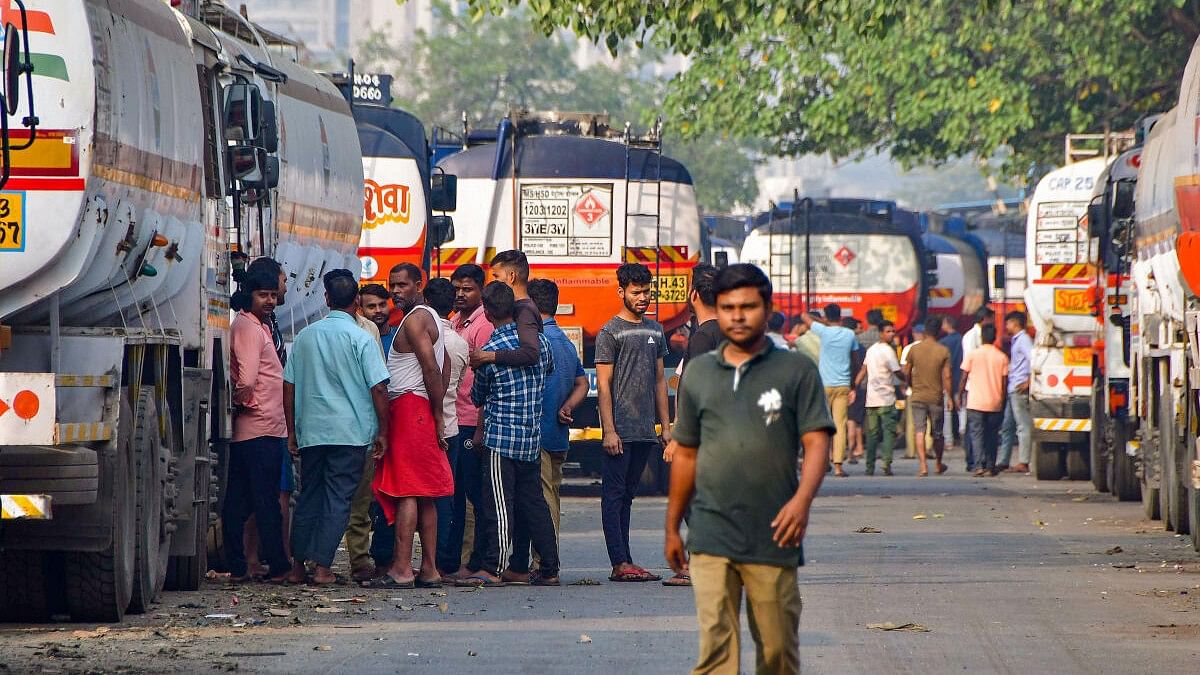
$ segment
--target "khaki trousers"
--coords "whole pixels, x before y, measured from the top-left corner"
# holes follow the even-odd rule
[[[825,387],[827,402],[836,428],[836,432],[833,438],[833,464],[841,464],[845,459],[847,444],[847,425],[850,387],[845,386],[839,387]]]
[[[747,615],[756,650],[756,672],[760,675],[791,675],[799,673],[799,629],[802,604],[798,589],[796,568],[761,564],[737,563],[728,558],[696,553],[690,557],[690,570],[696,603],[700,637],[700,654],[692,675],[738,675],[740,659],[740,610],[743,588],[747,599]]]
[[[553,524],[556,541],[559,542],[561,506],[561,500],[560,491],[563,478],[562,468],[566,457],[567,452],[548,452],[542,448],[540,455],[541,483],[545,500],[549,508]],[[534,547],[532,559],[533,563],[532,569],[538,569],[540,565],[540,556]]]
[[[374,499],[372,484],[376,461],[368,456],[364,466],[363,476],[353,496],[350,518],[344,537],[352,571],[363,568],[374,568],[374,563],[369,553],[372,524],[370,516],[370,507]]]

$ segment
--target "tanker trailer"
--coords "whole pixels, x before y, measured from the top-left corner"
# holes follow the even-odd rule
[[[282,329],[291,333],[319,316],[319,275],[332,266],[358,269],[354,253],[361,221],[361,162],[353,121],[336,88],[291,63],[273,63],[264,34],[223,5],[206,4],[192,17],[154,0],[113,3],[61,0],[42,3],[28,21],[31,51],[42,54],[31,81],[42,123],[30,148],[12,153],[13,176],[0,195],[0,208],[7,208],[29,225],[20,247],[0,248],[0,316],[7,338],[0,342],[0,483],[4,519],[0,521],[0,619],[38,620],[61,611],[80,621],[118,621],[126,611],[143,612],[168,582],[175,588],[196,588],[204,573],[207,531],[231,428],[227,364],[231,250],[277,257],[288,272],[289,298],[278,314]]]

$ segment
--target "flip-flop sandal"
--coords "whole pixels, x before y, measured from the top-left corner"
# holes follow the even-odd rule
[[[653,573],[639,566],[633,565],[634,569],[638,572],[648,577],[648,581],[660,581],[663,577],[659,575]]]
[[[676,575],[662,581],[662,585],[670,587],[688,587],[692,585],[690,576],[686,575]]]
[[[661,577],[639,568],[635,568],[622,573],[609,576],[609,580],[615,582],[645,582],[661,580]]]
[[[349,584],[345,577],[336,573],[333,579],[328,581],[317,581],[315,577],[311,577],[307,580],[309,584],[315,586],[345,586]]]
[[[415,586],[415,581],[403,582],[399,582],[386,573],[384,576],[362,582],[362,587],[367,588],[407,589],[413,589]]]
[[[546,577],[538,576],[529,582],[531,586],[548,587],[557,587],[561,585],[560,579],[556,576],[552,577]]]
[[[430,581],[423,580],[418,577],[414,581],[415,587],[423,589],[441,589],[444,585],[444,581],[441,579]]]
[[[474,575],[465,578],[456,580],[454,586],[459,587],[478,588],[483,587],[490,588],[503,587],[508,584],[503,581],[494,581],[486,577],[478,575]]]

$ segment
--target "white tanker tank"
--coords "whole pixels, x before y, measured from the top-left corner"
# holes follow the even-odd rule
[[[276,39],[219,3],[206,3],[191,17],[157,0],[48,0],[30,8],[24,21],[35,63],[31,88],[41,122],[28,149],[11,152],[11,176],[0,195],[3,220],[20,224],[21,238],[0,243],[0,491],[4,498],[4,520],[0,520],[0,619],[38,619],[63,611],[78,620],[111,621],[146,607],[165,585],[195,589],[204,573],[212,487],[219,487],[231,424],[227,363],[231,251],[278,258],[288,276],[288,297],[276,313],[286,336],[324,314],[321,274],[336,267],[358,271],[356,251],[362,215],[362,165],[358,136],[346,102],[329,82],[267,49]],[[45,585],[66,585],[66,607],[54,607]],[[15,147],[29,138],[17,115],[8,117]],[[60,559],[65,578],[45,577]]]

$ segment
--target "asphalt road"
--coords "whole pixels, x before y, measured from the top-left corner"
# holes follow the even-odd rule
[[[1182,540],[1141,518],[1140,505],[1118,503],[1081,482],[1039,483],[1028,477],[969,478],[955,457],[952,472],[943,477],[915,478],[915,462],[900,460],[896,477],[828,479],[816,503],[806,547],[810,561],[800,574],[804,604],[801,660],[806,673],[1090,673],[1193,672],[1200,661],[1200,559]],[[0,627],[0,672],[200,672],[237,670],[254,672],[609,673],[683,673],[691,666],[697,642],[691,592],[655,584],[610,584],[595,497],[572,497],[564,503],[564,577],[567,587],[393,592],[344,588],[225,586],[215,580],[198,593],[167,593],[153,612],[112,627],[65,625]],[[640,564],[661,569],[662,498],[641,498],[635,503],[633,545]],[[878,623],[918,624],[929,632],[870,628]],[[753,651],[744,648],[743,670],[753,672]],[[204,618],[212,614],[237,614],[236,618]],[[880,533],[857,533],[866,526]]]

